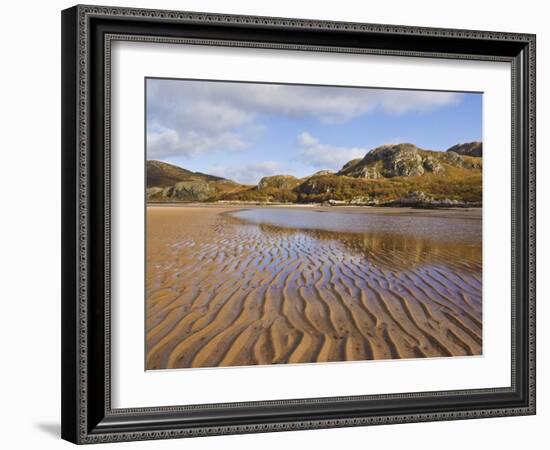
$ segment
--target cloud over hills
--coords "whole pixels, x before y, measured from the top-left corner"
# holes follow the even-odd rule
[[[304,131],[298,136],[297,141],[299,149],[298,154],[298,159],[305,161],[314,167],[321,169],[339,170],[343,164],[353,159],[363,157],[369,150],[365,148],[355,147],[341,147],[322,143],[308,132]]]
[[[411,112],[426,112],[460,102],[462,93],[443,92],[335,87],[227,82],[149,79],[147,83],[147,144],[148,158],[167,158],[174,157],[195,158],[210,152],[239,152],[248,148],[259,140],[274,118],[306,119],[322,125],[342,124],[363,115],[377,113],[393,115],[400,115]],[[312,143],[300,142],[300,151],[312,153],[315,149],[326,154],[328,159],[342,159],[345,152],[354,150],[336,147],[331,150],[342,156],[330,156],[330,148],[317,143],[316,148]]]

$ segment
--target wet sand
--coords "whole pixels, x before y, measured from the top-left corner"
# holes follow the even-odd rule
[[[291,207],[274,208],[203,205],[175,206],[150,206],[147,211],[146,369],[155,369],[347,361],[362,360],[479,355],[482,350],[482,295],[481,210],[422,210],[377,208]]]

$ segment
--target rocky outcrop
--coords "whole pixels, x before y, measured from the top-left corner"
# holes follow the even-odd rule
[[[412,144],[405,143],[395,145],[384,145],[372,150],[363,158],[359,160],[355,159],[345,164],[337,174],[356,178],[373,179],[422,176],[426,173],[438,175],[444,175],[446,171],[445,165],[459,168],[476,169],[481,168],[481,158],[467,158],[453,151],[439,152],[421,149]]]
[[[453,151],[448,151],[441,154],[441,160],[446,163],[455,167],[470,169],[482,169],[482,163],[481,158],[475,157],[465,157]]]
[[[273,176],[263,177],[257,185],[258,189],[266,189],[270,188],[286,190],[290,190],[297,186],[301,181],[297,178],[290,175],[275,175]]]
[[[146,162],[147,182],[147,200],[151,202],[200,202],[212,200],[220,192],[234,189],[240,187],[237,183],[223,178],[199,172],[195,172],[161,161],[150,160]]]
[[[316,176],[327,175],[332,175],[335,173],[331,170],[321,170],[316,172],[312,175],[311,175],[312,177]]]
[[[351,170],[346,173],[339,173],[340,175],[344,175],[351,176],[356,178],[373,179],[377,179],[385,177],[381,172],[379,167],[374,166],[360,165],[359,163],[355,170]]]
[[[430,172],[435,174],[438,175],[442,174],[446,171],[445,170],[441,162],[436,158],[431,156],[428,156],[423,159],[422,164],[423,167],[426,172]]]
[[[189,202],[200,201],[198,202],[205,201],[212,197],[216,191],[211,185],[210,183],[202,181],[182,181],[184,182],[179,182],[172,186],[164,188],[160,187],[147,188],[147,200],[152,201],[166,202],[175,201],[185,201]]]
[[[214,192],[214,190],[209,183],[197,181],[183,181],[175,184],[171,189],[170,196],[176,200],[187,201],[206,201]]]
[[[461,155],[477,157],[482,157],[482,142],[475,141],[473,142],[465,143],[461,144],[457,144],[449,148],[446,152],[453,152]]]
[[[391,178],[399,176],[419,176],[425,173],[426,170],[432,170],[436,165],[432,158],[424,164],[424,160],[417,147],[411,144],[400,144],[396,145],[385,145],[372,150],[361,160],[353,160],[344,165],[338,174],[357,178],[375,179],[384,178]]]
[[[388,145],[376,148],[368,153],[364,158],[361,164],[373,169],[377,166],[380,174],[386,178],[390,178],[398,176],[417,176],[422,175],[425,171],[423,164],[423,158],[419,153],[417,147],[411,144],[400,144],[396,145]]]
[[[357,158],[347,162],[342,168],[339,173],[339,174],[343,172],[348,171],[357,164],[361,162],[364,159],[362,158]]]
[[[311,195],[328,194],[335,192],[336,189],[333,183],[327,182],[326,177],[320,176],[312,176],[300,184],[296,189],[299,193],[307,195]]]
[[[147,201],[162,201],[166,198],[165,193],[165,191],[169,188],[155,187],[150,187],[152,188],[147,188],[146,192],[147,196]]]
[[[291,175],[275,175],[262,178],[257,185],[243,185],[221,178],[180,168],[163,162],[151,161],[147,162],[147,200],[151,202],[192,202],[291,203],[323,203],[337,205],[373,205],[431,207],[458,207],[482,205],[482,157],[474,156],[481,153],[481,143],[460,144],[445,152],[425,150],[409,143],[380,146],[368,152],[364,157],[348,161],[337,174],[326,169],[300,179]]]

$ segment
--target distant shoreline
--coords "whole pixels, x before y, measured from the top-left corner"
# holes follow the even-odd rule
[[[403,209],[426,210],[472,210],[482,209],[482,205],[477,203],[471,204],[464,203],[454,204],[441,204],[419,203],[418,204],[390,203],[374,205],[364,204],[353,204],[341,202],[329,203],[331,202],[315,203],[298,203],[239,201],[198,202],[157,202],[147,201],[146,206],[189,206],[193,205],[208,206],[217,206],[272,207],[300,207],[307,208],[326,207],[349,208],[364,208]]]
[[[406,207],[358,206],[352,205],[335,207],[319,204],[233,204],[202,203],[198,202],[190,203],[181,203],[150,203],[147,205],[151,211],[156,209],[161,210],[177,209],[177,208],[222,210],[226,209],[232,212],[240,210],[259,208],[274,208],[304,210],[310,210],[322,212],[328,212],[332,211],[344,214],[372,214],[390,216],[401,216],[405,215],[419,217],[435,217],[455,219],[482,220],[482,208],[431,208],[433,209]]]
[[[262,177],[256,185],[246,185],[212,175],[192,171],[160,161],[147,160],[147,200],[151,202],[217,202],[223,204],[305,204],[309,203],[336,206],[373,206],[396,207],[409,206],[426,209],[443,208],[461,208],[478,207],[482,205],[482,162],[481,143],[474,142],[461,149],[453,147],[454,150],[442,153],[423,149],[407,143],[379,147],[371,150],[364,157],[348,161],[339,171],[321,170],[303,178],[287,174],[277,174]],[[468,152],[472,144],[479,156],[471,156]]]

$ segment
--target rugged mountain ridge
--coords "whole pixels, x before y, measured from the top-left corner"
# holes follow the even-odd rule
[[[148,182],[147,197],[150,202],[191,201],[227,202],[296,203],[326,202],[332,204],[347,204],[437,207],[438,206],[480,206],[482,198],[481,186],[482,158],[471,154],[481,154],[481,143],[458,144],[443,152],[422,149],[410,143],[381,146],[371,150],[364,157],[347,162],[337,174],[330,171],[320,171],[310,176],[300,179],[290,175],[276,175],[262,178],[256,186],[242,185],[222,178],[194,172],[156,161],[148,162]],[[166,183],[178,179],[171,185],[153,185],[156,181]],[[149,166],[154,171],[149,178]]]

